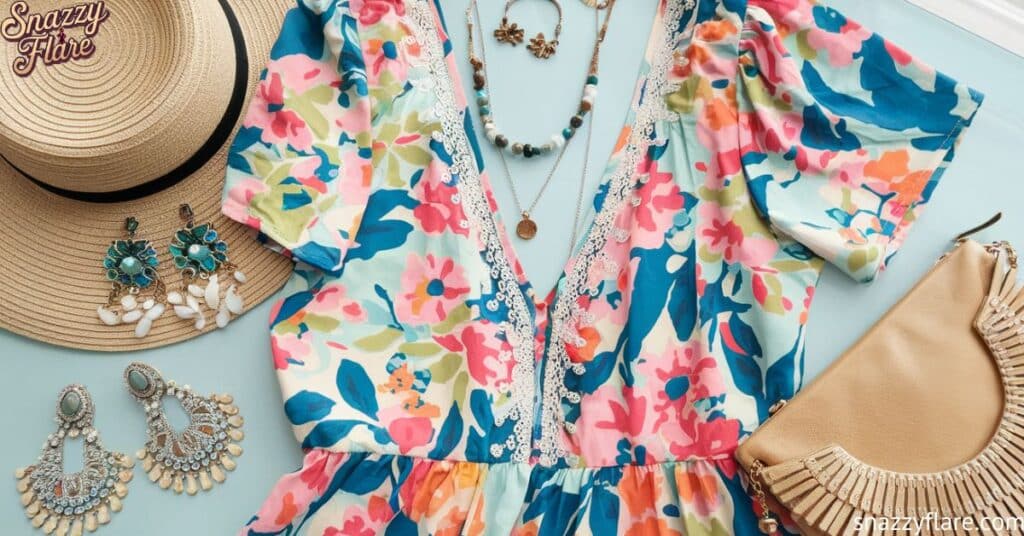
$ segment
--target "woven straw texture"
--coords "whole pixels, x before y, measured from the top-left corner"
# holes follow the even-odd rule
[[[14,43],[0,40],[0,154],[40,181],[59,188],[84,192],[114,191],[142,184],[173,170],[200,149],[220,120],[231,96],[235,66],[234,47],[226,17],[217,0],[158,2],[135,0],[105,0],[110,14],[94,39],[96,52],[89,58],[53,66],[39,65],[31,75],[18,78],[10,67],[18,50]],[[220,215],[220,200],[227,155],[226,145],[198,171],[175,186],[137,200],[120,203],[94,203],[71,200],[45,191],[0,159],[0,328],[57,345],[101,351],[128,351],[165,345],[198,336],[192,321],[179,319],[168,310],[145,338],[135,338],[133,325],[106,326],[97,318],[96,307],[106,302],[110,288],[102,264],[109,243],[124,237],[124,218],[134,215],[141,223],[136,237],[150,240],[159,253],[161,278],[170,290],[179,286],[181,280],[166,249],[173,234],[182,224],[177,210],[181,203],[192,204],[198,224],[211,221],[228,244],[230,260],[246,274],[248,282],[238,288],[248,309],[274,294],[291,274],[291,261],[259,244],[248,230]],[[291,1],[285,0],[229,0],[244,34],[249,62],[248,101]],[[33,13],[79,4],[82,0],[30,3]],[[0,20],[9,16],[13,0],[0,0]],[[81,28],[71,28],[66,35],[81,37]],[[208,321],[206,332],[216,327]]]

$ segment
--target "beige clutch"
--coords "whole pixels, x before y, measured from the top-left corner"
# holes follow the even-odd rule
[[[855,345],[786,405],[773,407],[773,415],[740,445],[736,456],[749,477],[750,487],[762,510],[761,531],[773,533],[778,525],[768,512],[770,504],[789,513],[804,535],[879,534],[868,525],[890,527],[880,533],[901,534],[899,527],[931,526],[931,534],[959,534],[973,530],[961,528],[973,522],[975,530],[997,534],[1024,534],[1024,525],[1013,526],[1011,518],[1024,516],[1024,292],[1017,282],[1017,257],[1006,242],[985,246],[963,239]],[[1002,529],[992,528],[997,517]]]

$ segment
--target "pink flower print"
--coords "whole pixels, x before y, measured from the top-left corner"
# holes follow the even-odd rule
[[[367,521],[365,511],[358,507],[353,506],[345,510],[343,517],[344,521],[340,529],[336,527],[329,527],[324,530],[323,536],[373,536],[378,533],[375,527]]]
[[[502,392],[510,386],[515,362],[508,354],[511,350],[507,342],[500,341],[497,336],[499,327],[491,323],[481,323],[466,327],[462,332],[460,337],[465,349],[465,354],[468,368],[471,376],[481,385],[495,388]],[[500,345],[505,348],[495,348]],[[503,361],[503,351],[505,356]]]
[[[342,319],[347,322],[357,323],[366,320],[366,312],[359,302],[346,297],[346,288],[341,284],[327,285],[314,294],[314,298],[306,307],[306,313],[328,316]]]
[[[317,496],[324,493],[337,470],[344,460],[343,456],[321,449],[313,449],[306,457],[303,468],[299,474],[300,480],[306,484],[309,490],[313,491]]]
[[[730,262],[736,257],[736,249],[742,244],[744,237],[743,231],[738,225],[731,221],[716,218],[711,220],[701,234],[706,238],[710,250],[714,252],[724,254],[725,258]]]
[[[289,365],[294,364],[302,365],[312,352],[310,345],[298,335],[294,333],[284,333],[272,335],[271,342],[274,367],[278,370],[282,370],[287,369]]]
[[[428,444],[433,436],[433,427],[432,422],[429,418],[423,417],[396,418],[387,427],[388,432],[392,440],[398,446],[401,453],[405,454],[415,448]]]
[[[577,433],[570,437],[575,447],[586,460],[589,465],[606,465],[614,463],[618,453],[615,440],[608,440],[607,423],[613,422],[612,404],[618,404],[612,400],[620,399],[618,386],[612,385],[604,385],[582,399],[580,417],[576,422]],[[598,429],[601,424],[606,429]]]
[[[657,162],[648,159],[641,163],[639,171],[647,174],[648,180],[635,191],[635,209],[632,216],[631,244],[636,247],[651,249],[660,247],[664,240],[664,236],[671,226],[675,215],[684,205],[684,199],[670,172],[659,172]],[[628,209],[620,217],[624,216],[629,220]]]
[[[394,10],[395,14],[399,16],[404,16],[405,12],[404,0],[352,0],[351,5],[352,11],[358,15],[359,22],[364,25],[372,25],[378,23],[389,11]]]
[[[402,276],[401,291],[397,301],[397,316],[404,322],[424,324],[433,324],[444,320],[452,309],[460,303],[460,298],[469,293],[468,283],[464,275],[464,270],[450,258],[439,258],[431,254],[421,257],[411,253],[407,260],[407,267]]]
[[[721,254],[726,262],[731,264],[736,263],[751,267],[760,267],[774,258],[779,246],[775,240],[769,237],[752,236],[734,221],[729,210],[710,202],[699,205],[700,223],[698,227],[698,241],[713,253]]]
[[[391,82],[404,80],[406,76],[408,63],[401,58],[399,44],[392,40],[368,39],[364,46],[364,58],[368,67],[367,74],[370,85],[380,85],[380,81],[384,73],[391,73]]]
[[[413,210],[413,214],[420,223],[421,228],[429,235],[437,235],[449,231],[464,236],[469,236],[468,227],[463,227],[462,223],[466,218],[462,205],[458,201],[458,188],[450,186],[438,180],[438,171],[439,161],[433,161],[426,170],[414,189],[414,196],[421,202]]]
[[[312,135],[304,120],[293,111],[284,109],[284,88],[280,73],[270,73],[257,89],[250,112],[246,118],[246,127],[256,127],[262,129],[261,141],[272,144],[286,143],[299,150],[308,150],[312,145]]]
[[[270,144],[287,143],[297,150],[308,151],[312,148],[313,135],[305,120],[296,112],[285,107],[285,98],[299,98],[311,89],[326,86],[335,86],[339,79],[337,73],[325,68],[323,64],[305,55],[295,54],[271,61],[267,67],[267,75],[258,86],[244,126],[260,128],[263,132],[260,140]]]
[[[872,33],[862,27],[857,23],[847,19],[838,33],[816,27],[810,28],[807,34],[807,43],[814,49],[820,51],[827,51],[827,57],[830,64],[839,67],[845,67],[851,65],[855,54],[861,50],[864,42],[871,37]]]

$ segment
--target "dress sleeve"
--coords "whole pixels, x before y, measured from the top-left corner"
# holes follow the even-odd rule
[[[222,209],[231,218],[259,230],[295,258],[329,272],[338,272],[352,243],[364,211],[371,184],[371,107],[367,92],[365,68],[355,21],[341,6],[348,3],[303,0],[289,12],[230,153]]]
[[[803,0],[752,0],[747,10],[740,35],[737,99],[740,121],[741,158],[755,203],[777,232],[796,240],[859,281],[871,281],[901,245],[906,234],[934,190],[946,165],[952,160],[955,147],[982,101],[982,95],[925,65],[891,43],[830,8]]]

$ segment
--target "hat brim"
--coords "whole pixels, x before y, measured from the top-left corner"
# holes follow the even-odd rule
[[[123,221],[133,215],[140,221],[138,237],[150,240],[161,254],[160,276],[170,290],[179,284],[180,278],[166,254],[166,245],[181,224],[177,206],[187,202],[194,208],[197,223],[212,222],[230,249],[230,259],[247,275],[247,282],[239,287],[247,311],[278,291],[291,275],[292,261],[264,247],[247,228],[222,216],[220,209],[229,142],[196,172],[170,188],[134,201],[119,203],[93,203],[73,200],[45,191],[0,158],[0,327],[24,336],[60,346],[100,351],[129,351],[163,346],[192,338],[217,328],[211,317],[203,331],[196,330],[192,320],[182,320],[169,311],[159,318],[145,338],[134,337],[134,325],[107,326],[98,319],[96,308],[106,303],[111,284],[106,280],[103,259],[111,241],[123,238]],[[286,0],[229,1],[243,31],[249,62],[248,103],[291,2]]]

